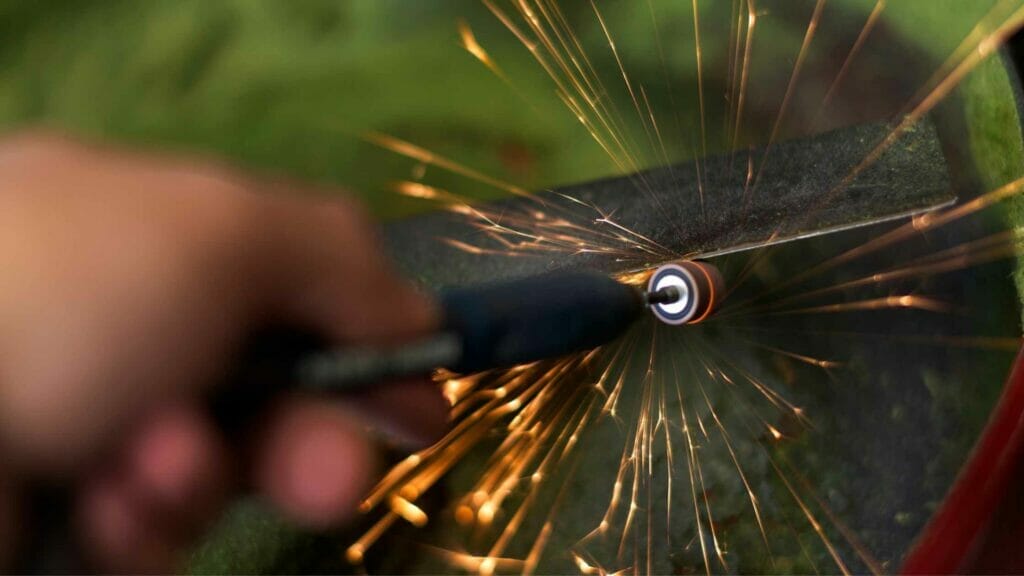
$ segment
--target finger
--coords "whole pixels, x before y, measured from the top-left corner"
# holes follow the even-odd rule
[[[309,527],[320,528],[349,519],[368,488],[377,468],[376,455],[358,425],[342,411],[321,402],[297,398],[284,400],[270,417],[262,441],[257,443],[254,465],[255,486],[292,519]]]
[[[109,475],[93,480],[84,487],[78,500],[75,522],[81,541],[83,554],[94,569],[106,572],[141,573],[166,573],[179,567],[181,543],[172,538],[157,524],[151,521],[131,490],[124,476]]]
[[[179,405],[162,409],[149,418],[138,435],[127,446],[123,468],[131,492],[138,495],[141,505],[147,509],[154,520],[166,525],[165,532],[179,534],[184,538],[194,535],[217,517],[227,499],[230,487],[230,471],[228,450],[218,432],[196,406]]]
[[[313,198],[308,194],[300,199],[294,188],[284,195],[282,185],[275,185],[263,199],[257,217],[260,274],[272,300],[286,320],[309,326],[339,341],[380,342],[397,342],[428,331],[438,323],[437,310],[430,300],[394,273],[382,251],[376,229],[357,203],[344,199]]]
[[[425,448],[441,438],[448,426],[449,405],[442,395],[437,384],[427,379],[394,382],[345,395],[344,403],[367,429],[369,433],[400,449],[415,450]]]
[[[186,405],[172,405],[150,415],[137,434],[125,444],[117,462],[100,468],[100,474],[86,481],[80,495],[78,513],[80,533],[97,568],[120,571],[165,571],[175,567],[173,563],[207,524],[217,517],[227,497],[229,485],[226,448],[214,428],[196,408]]]

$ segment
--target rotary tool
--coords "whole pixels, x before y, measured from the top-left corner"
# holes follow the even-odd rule
[[[645,289],[593,271],[569,271],[445,290],[437,296],[443,318],[441,330],[425,339],[390,348],[354,347],[330,351],[312,337],[279,331],[256,341],[229,397],[216,404],[224,421],[228,413],[244,414],[261,396],[294,382],[304,390],[341,393],[384,381],[426,375],[441,367],[456,374],[467,374],[537,361],[595,348],[619,336],[648,310],[669,325],[699,322],[710,314],[722,289],[722,277],[712,263],[692,261],[668,264],[656,270]]]
[[[646,288],[622,282],[606,274],[589,271],[567,271],[443,290],[437,296],[443,319],[440,331],[423,339],[392,348],[356,347],[333,349],[320,339],[306,333],[275,329],[255,338],[229,384],[212,399],[213,417],[227,430],[241,431],[278,391],[293,386],[305,391],[328,393],[352,392],[386,381],[427,375],[442,368],[457,374],[467,374],[523,364],[595,348],[620,336],[649,309],[655,317],[669,324],[697,323],[709,316],[722,290],[722,278],[715,266],[706,262],[689,261],[664,265],[652,274]]]
[[[392,349],[372,349],[360,348],[309,355],[298,364],[298,377],[306,387],[334,390],[413,375],[426,374],[437,368],[444,368],[456,374],[466,374],[517,365],[591,349],[606,343],[620,335],[649,309],[658,318],[672,324],[700,321],[709,314],[722,287],[721,276],[713,265],[703,262],[686,262],[659,267],[645,290],[599,273],[581,271],[554,273],[516,280],[448,290],[439,296],[444,319],[442,331],[424,340]]]
[[[350,392],[383,381],[426,375],[441,367],[460,375],[513,366],[594,348],[615,339],[648,310],[659,320],[670,325],[693,324],[709,318],[722,297],[722,276],[709,260],[721,255],[904,218],[950,205],[955,199],[947,171],[921,168],[945,165],[934,127],[926,122],[915,127],[873,165],[828,203],[818,206],[814,200],[837,183],[889,130],[885,125],[862,126],[778,145],[761,187],[751,193],[743,176],[726,169],[735,158],[710,158],[730,180],[715,183],[721,192],[699,204],[692,167],[684,164],[537,193],[534,200],[580,222],[593,217],[584,206],[600,206],[615,212],[617,222],[687,258],[654,268],[644,289],[614,279],[625,271],[618,261],[592,254],[567,260],[520,259],[516,265],[502,264],[424,240],[479,233],[463,216],[447,212],[433,213],[394,223],[385,232],[399,268],[436,290],[443,318],[441,330],[430,337],[393,348],[335,348],[308,334],[274,330],[254,340],[226,393],[214,400],[215,413],[222,422],[243,421],[278,390],[291,386],[322,392]],[[781,229],[779,214],[803,210],[808,216]],[[637,179],[645,182],[653,199],[642,202],[633,200]],[[492,204],[496,213],[518,210],[521,198]],[[679,222],[701,222],[700,226],[680,226]],[[639,208],[654,201],[657,210]],[[752,162],[764,151],[750,151]],[[445,272],[443,278],[429,274],[430,270]],[[727,209],[726,204],[743,206],[743,210]]]

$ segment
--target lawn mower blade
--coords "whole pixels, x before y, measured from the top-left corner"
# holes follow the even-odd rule
[[[873,163],[848,182],[843,181],[891,131],[891,124],[863,125],[776,144],[769,148],[746,150],[670,166],[539,192],[532,198],[516,197],[485,205],[488,214],[525,214],[538,208],[584,226],[609,226],[597,222],[603,212],[618,225],[666,249],[677,258],[705,258],[880,223],[948,206],[956,200],[936,129],[929,121],[922,121],[905,132]],[[588,269],[614,273],[656,265],[669,258],[650,255],[649,260],[632,260],[613,255],[589,252],[522,253],[513,258],[491,253],[473,254],[449,244],[447,239],[501,253],[503,246],[480,230],[469,215],[440,211],[391,222],[386,229],[386,241],[402,272],[428,286],[439,287],[513,278],[566,269]]]

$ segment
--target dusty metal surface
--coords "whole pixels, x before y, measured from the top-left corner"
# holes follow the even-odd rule
[[[585,226],[594,226],[603,212],[620,225],[658,244],[677,256],[712,255],[905,216],[951,203],[955,199],[939,139],[932,124],[923,122],[908,131],[846,186],[841,186],[848,174],[890,133],[891,125],[876,124],[844,129],[809,138],[779,143],[770,148],[706,158],[699,166],[692,162],[649,170],[630,176],[613,178],[541,192],[533,199],[515,198],[488,205],[489,212],[502,214],[539,208]],[[386,240],[402,272],[428,286],[437,287],[524,276],[557,269],[584,268],[612,272],[659,263],[659,256],[644,262],[600,254],[559,252],[510,258],[485,254],[472,254],[443,242],[452,239],[498,250],[502,246],[485,235],[466,214],[441,211],[394,222],[386,228]]]

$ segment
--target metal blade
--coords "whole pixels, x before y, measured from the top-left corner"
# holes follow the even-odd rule
[[[935,128],[923,121],[900,137],[880,158],[844,187],[837,187],[889,132],[886,124],[865,125],[773,145],[765,162],[765,149],[712,157],[700,161],[700,178],[695,161],[538,193],[535,198],[513,198],[485,206],[494,214],[526,214],[539,209],[581,225],[599,227],[614,233],[609,224],[596,222],[603,212],[618,225],[660,247],[657,255],[639,252],[628,258],[618,254],[555,252],[508,257],[494,254],[472,254],[443,242],[443,238],[501,251],[503,246],[481,232],[466,215],[444,211],[393,222],[386,229],[388,243],[403,272],[433,287],[519,277],[558,269],[585,268],[613,273],[655,265],[670,258],[714,256],[876,224],[948,206],[955,201],[948,170]]]

